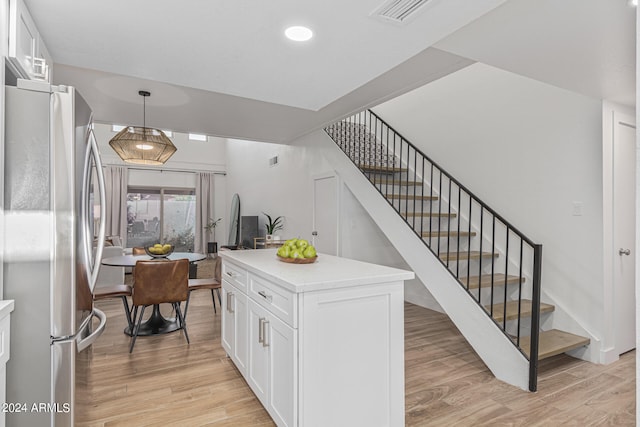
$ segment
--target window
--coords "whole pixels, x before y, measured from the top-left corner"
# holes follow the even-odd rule
[[[127,197],[127,246],[131,247],[142,246],[149,246],[159,242],[173,245],[176,251],[188,252],[194,250],[194,239],[196,198],[194,189],[144,188],[135,188],[129,187]]]

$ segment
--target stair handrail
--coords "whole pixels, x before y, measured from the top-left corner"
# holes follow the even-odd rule
[[[465,186],[461,183],[427,155],[418,148],[370,109],[366,110],[397,135],[418,153],[437,168],[449,179],[457,185],[500,221],[516,233],[520,237],[532,247],[536,245],[535,243],[500,215]]]
[[[449,183],[449,214],[451,214],[451,184],[454,183],[458,189],[458,207],[460,211],[461,205],[460,193],[462,190],[469,199],[469,233],[471,229],[471,200],[481,207],[480,216],[480,252],[482,252],[482,231],[484,210],[493,217],[492,245],[495,250],[495,221],[498,220],[506,229],[506,244],[505,277],[508,270],[509,256],[509,231],[513,232],[520,240],[519,280],[523,280],[522,266],[523,242],[527,243],[533,250],[532,289],[531,303],[532,307],[530,341],[530,350],[528,356],[520,346],[520,324],[522,291],[520,282],[517,335],[516,340],[512,339],[506,331],[506,325],[507,321],[506,312],[507,293],[505,288],[504,313],[503,324],[502,328],[493,317],[493,301],[494,271],[492,265],[491,272],[491,295],[492,303],[490,312],[484,310],[497,326],[529,361],[529,391],[537,391],[537,376],[540,314],[541,278],[542,252],[542,245],[534,242],[476,195],[406,138],[370,109],[368,109],[327,126],[324,130],[360,170],[366,176],[365,170],[356,161],[332,135],[330,131],[337,123],[341,123],[367,127],[365,115],[364,126],[360,120],[361,113],[367,113],[376,120],[376,133],[379,121],[387,131],[386,143],[387,155],[391,151],[394,157],[398,157],[402,168],[402,144],[399,156],[395,151],[396,136],[414,152],[414,168],[417,169],[417,159],[419,154],[423,160],[421,181],[426,182],[424,163],[425,159],[431,166],[431,191],[433,195],[433,171],[434,166],[440,173],[439,184],[440,184],[439,197],[442,197],[442,174],[446,177]],[[401,201],[396,209],[395,204],[384,195],[381,188],[374,185],[377,189],[403,219],[423,241],[424,243],[447,269],[452,276],[465,288],[457,273],[454,273],[449,267],[449,259],[446,263],[440,258],[439,245],[437,253],[431,246],[431,224],[430,228],[430,239],[428,244],[423,238],[421,225],[419,234],[415,226],[415,215],[413,225],[409,222],[407,217],[403,217],[401,211]],[[394,150],[390,151],[389,142],[390,138],[389,131],[393,134]],[[471,295],[469,284],[469,266],[467,271],[467,293]],[[447,249],[449,250],[451,229],[447,233]],[[456,263],[460,263],[460,250],[458,246]],[[477,299],[471,296],[481,306],[479,290]],[[387,158],[387,166],[380,169],[385,172],[389,170]],[[410,163],[409,149],[407,149],[407,163]],[[458,220],[458,245],[460,239],[459,234],[460,228]],[[349,121],[349,119],[358,117],[358,121]],[[374,141],[377,141],[378,134],[374,134]],[[418,178],[417,170],[414,170],[414,175]],[[395,186],[395,177],[392,182],[392,186]],[[408,209],[408,203],[405,203],[405,208]],[[436,239],[442,238],[439,233]],[[407,164],[408,171],[411,164]],[[371,127],[371,118],[368,123]],[[386,186],[390,183],[387,179]],[[360,129],[357,133],[360,137]],[[379,137],[384,138],[383,134]]]

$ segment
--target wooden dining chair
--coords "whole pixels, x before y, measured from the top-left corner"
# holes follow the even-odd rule
[[[163,260],[137,261],[135,268],[132,297],[133,305],[133,320],[134,326],[129,353],[133,350],[144,314],[146,306],[166,303],[170,303],[175,311],[179,329],[183,330],[188,344],[189,340],[186,324],[180,308],[180,303],[188,299],[188,282],[189,262],[186,258],[178,260]],[[138,308],[142,309],[138,316]]]
[[[127,298],[132,296],[132,290],[131,286],[124,283],[124,267],[118,267],[101,265],[93,293],[93,301],[100,301],[115,298],[120,298],[123,303],[127,322],[129,327],[132,328],[131,310]],[[104,247],[103,254],[103,258],[118,256],[123,255],[123,248],[116,246]]]
[[[187,300],[185,306],[184,314],[185,320],[187,316],[190,298],[192,292],[197,290],[206,289],[210,289],[213,303],[214,313],[217,313],[214,291],[217,293],[219,302],[221,307],[221,295],[220,291],[221,287],[221,268],[222,264],[221,259],[219,256],[214,259],[214,277],[206,278],[188,279],[188,289],[189,291]]]

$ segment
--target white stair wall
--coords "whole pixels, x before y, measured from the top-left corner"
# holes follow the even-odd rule
[[[323,154],[368,213],[434,297],[487,366],[498,379],[523,389],[528,390],[529,372],[529,362],[502,332],[481,307],[471,299],[457,281],[422,242],[388,203],[344,154],[331,138],[321,130],[309,136],[313,141],[313,145]]]

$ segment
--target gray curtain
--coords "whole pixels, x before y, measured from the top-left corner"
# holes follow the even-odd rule
[[[126,238],[127,226],[127,207],[126,203],[128,179],[128,169],[124,166],[106,166],[105,171],[106,207],[106,236],[119,236],[123,242]]]
[[[196,207],[195,252],[207,254],[207,243],[209,239],[213,239],[213,235],[208,236],[204,228],[210,218],[214,216],[214,173],[197,173],[196,182]]]

